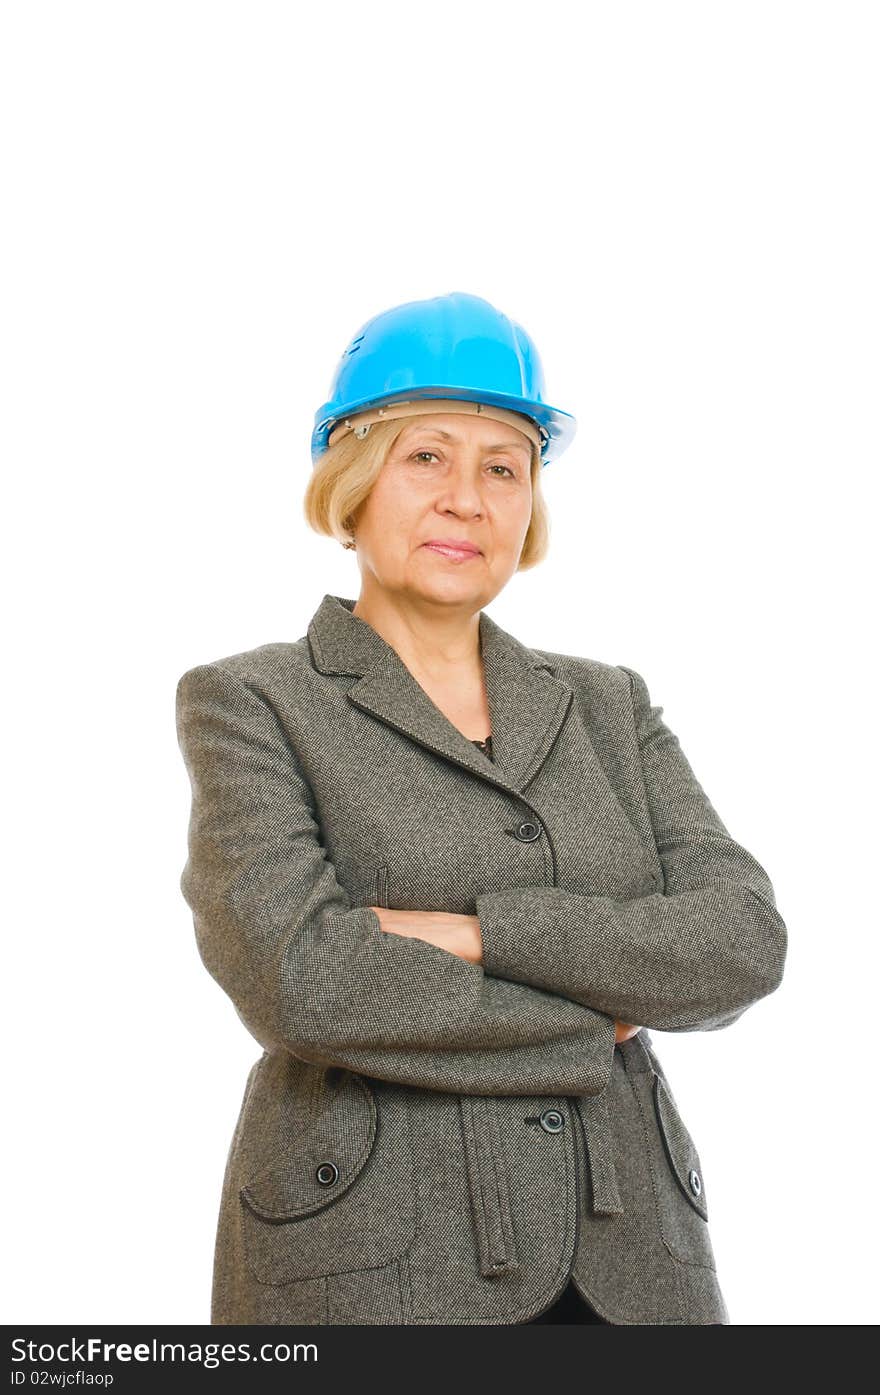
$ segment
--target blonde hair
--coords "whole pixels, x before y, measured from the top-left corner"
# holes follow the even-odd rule
[[[405,420],[394,419],[373,423],[364,439],[359,438],[351,432],[328,448],[315,465],[305,492],[302,509],[308,525],[317,533],[336,538],[343,546],[351,541],[359,509],[369,495],[397,438],[409,423]],[[540,484],[541,462],[539,451],[533,444],[531,456],[532,511],[517,570],[527,570],[543,561],[549,549],[549,517]]]

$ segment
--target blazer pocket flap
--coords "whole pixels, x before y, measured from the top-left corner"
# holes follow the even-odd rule
[[[275,1166],[258,1174],[239,1190],[241,1199],[256,1215],[269,1222],[282,1222],[314,1213],[330,1205],[348,1190],[363,1168],[376,1140],[377,1110],[372,1090],[362,1077],[347,1071],[336,1087],[331,1089],[311,1126],[291,1146],[291,1156],[281,1167]]]
[[[660,1132],[671,1169],[683,1193],[692,1207],[708,1222],[708,1212],[701,1163],[694,1143],[681,1117],[670,1091],[661,1075],[653,1071],[653,1099]]]

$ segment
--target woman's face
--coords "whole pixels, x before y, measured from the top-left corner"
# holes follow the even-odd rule
[[[400,433],[355,523],[357,557],[365,584],[372,580],[392,592],[477,611],[497,594],[516,571],[530,522],[532,501],[530,438],[513,427],[492,418],[448,413],[412,417]],[[443,550],[443,543],[469,544],[469,551]]]

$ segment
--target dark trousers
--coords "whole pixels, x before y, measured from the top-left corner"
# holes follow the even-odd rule
[[[601,1323],[607,1325],[604,1320],[582,1297],[577,1291],[573,1283],[569,1281],[559,1298],[547,1309],[529,1321],[533,1323],[557,1323],[568,1324]]]

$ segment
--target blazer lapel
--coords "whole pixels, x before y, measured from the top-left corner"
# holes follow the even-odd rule
[[[394,650],[367,622],[352,613],[355,600],[326,594],[310,623],[308,633],[314,664],[321,672],[355,675],[357,680],[348,691],[349,701],[433,752],[504,788],[519,794],[536,773],[552,746],[574,700],[571,687],[553,675],[552,666],[480,611],[479,631],[490,714],[494,760],[490,760],[437,707]]]

